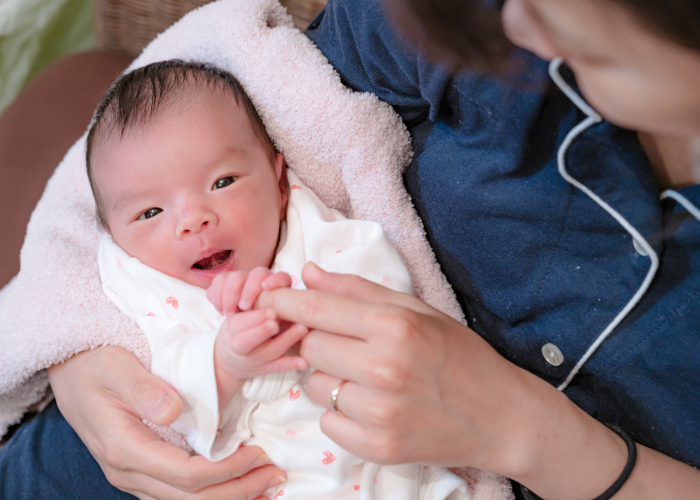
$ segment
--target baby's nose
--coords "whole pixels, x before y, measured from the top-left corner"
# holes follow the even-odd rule
[[[187,204],[182,207],[176,231],[179,238],[183,238],[189,234],[197,234],[204,230],[209,226],[216,221],[215,214],[206,207],[192,204]]]

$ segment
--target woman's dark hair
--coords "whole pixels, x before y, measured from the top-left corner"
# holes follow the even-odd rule
[[[384,0],[392,18],[397,26],[414,40],[434,59],[453,69],[469,67],[490,71],[499,70],[513,47],[505,36],[501,23],[500,11],[504,1],[470,0]]]
[[[469,67],[490,71],[500,69],[512,46],[507,40],[503,32],[500,16],[503,0],[384,0],[397,24],[415,40],[419,42],[428,53],[452,66]],[[646,28],[673,42],[690,49],[700,51],[700,0],[608,0],[629,9]]]
[[[677,44],[696,51],[700,51],[700,2],[694,0],[611,0],[631,10],[642,24],[652,31],[665,38]]]

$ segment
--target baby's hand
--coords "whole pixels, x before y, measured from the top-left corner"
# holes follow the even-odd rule
[[[249,271],[238,271],[217,275],[207,292],[207,297],[219,312],[227,316],[217,336],[215,344],[215,363],[218,385],[226,385],[223,380],[231,377],[238,380],[270,373],[304,369],[309,366],[302,357],[284,355],[309,332],[303,325],[293,325],[280,333],[280,324],[273,310],[251,310],[261,291],[291,286],[291,277],[286,273],[273,273],[267,268],[259,267]]]
[[[229,316],[237,312],[251,310],[261,291],[291,286],[291,277],[285,272],[272,273],[268,268],[258,267],[250,271],[238,271],[222,273],[215,277],[207,292],[207,298],[222,315]]]
[[[288,351],[309,332],[304,325],[294,324],[280,334],[280,325],[273,309],[265,309],[240,312],[227,318],[220,330],[215,341],[215,366],[217,371],[222,370],[231,377],[238,380],[271,373],[306,369],[309,363],[299,356],[284,356]],[[217,377],[218,382],[224,382]]]

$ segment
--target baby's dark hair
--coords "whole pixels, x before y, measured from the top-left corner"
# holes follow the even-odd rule
[[[192,88],[206,88],[211,87],[231,92],[237,104],[245,109],[255,134],[274,163],[276,151],[274,145],[266,130],[264,125],[252,102],[241,85],[233,75],[211,64],[173,59],[150,64],[132,71],[120,77],[107,92],[97,107],[87,136],[86,151],[86,160],[87,174],[96,204],[96,214],[98,222],[104,227],[108,227],[102,200],[93,180],[91,156],[95,148],[95,143],[108,133],[118,131],[121,138],[127,130],[144,127],[157,117],[159,110],[171,104],[177,95],[174,91],[186,85]]]

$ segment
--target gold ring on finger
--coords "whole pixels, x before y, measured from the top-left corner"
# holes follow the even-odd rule
[[[338,409],[337,404],[337,400],[339,392],[348,381],[349,380],[343,380],[335,387],[331,393],[330,398],[330,408],[338,415],[343,416],[347,416]]]

